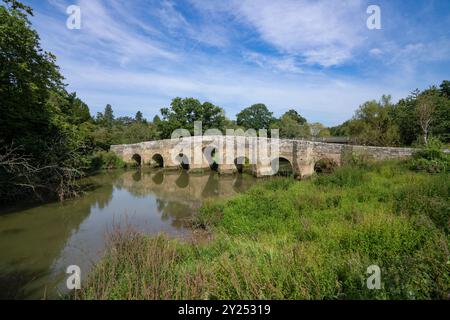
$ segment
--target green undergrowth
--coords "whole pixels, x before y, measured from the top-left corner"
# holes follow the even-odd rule
[[[386,162],[371,165],[342,167],[329,175],[322,175],[306,181],[282,178],[271,179],[228,201],[205,203],[193,224],[195,228],[205,230],[211,240],[189,242],[170,239],[163,235],[151,238],[133,232],[114,235],[108,251],[77,296],[81,299],[447,299],[450,293],[449,230],[450,207],[449,203],[450,187],[448,173],[431,174],[411,171],[408,163]],[[372,265],[380,266],[382,289],[369,291],[366,284],[367,268]]]

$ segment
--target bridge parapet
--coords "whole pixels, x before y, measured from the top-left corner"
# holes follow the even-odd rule
[[[111,150],[127,163],[136,162],[140,165],[149,165],[167,168],[177,168],[182,167],[189,170],[213,168],[213,163],[218,173],[234,173],[239,171],[239,161],[246,161],[251,165],[252,171],[256,176],[265,176],[273,173],[273,161],[281,159],[289,162],[295,175],[301,178],[309,176],[314,173],[314,169],[317,162],[324,159],[330,160],[338,165],[342,165],[346,156],[353,154],[360,154],[378,160],[405,158],[413,155],[414,149],[410,148],[377,147],[317,142],[302,140],[275,139],[265,138],[252,138],[229,136],[202,136],[145,142],[127,145],[111,145]],[[268,148],[261,153],[261,146]]]

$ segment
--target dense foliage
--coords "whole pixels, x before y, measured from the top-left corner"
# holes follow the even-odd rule
[[[361,106],[352,119],[339,126],[331,128],[331,134],[338,136],[347,136],[351,137],[354,143],[381,146],[390,146],[420,144],[427,143],[430,136],[435,137],[446,143],[450,142],[450,98],[449,93],[450,81],[443,81],[439,88],[434,86],[421,92],[417,89],[408,97],[400,100],[397,104],[392,104],[390,96],[383,96],[380,102],[374,101],[367,102]]]
[[[367,163],[339,168],[332,175],[322,175],[310,181],[299,182],[292,179],[272,179],[226,202],[209,202],[204,205],[194,225],[206,234],[192,243],[169,239],[163,236],[151,238],[132,232],[128,234],[114,233],[106,255],[88,279],[78,298],[86,299],[447,299],[450,288],[450,242],[449,231],[450,215],[448,200],[450,195],[449,174],[443,172],[433,175],[408,170],[409,163],[388,162],[375,164]],[[376,265],[381,268],[381,290],[369,290],[366,285],[368,266]]]
[[[79,169],[83,167],[85,159],[83,155],[85,146],[83,139],[76,126],[86,117],[86,106],[74,95],[68,94],[65,90],[62,77],[55,63],[55,56],[41,49],[37,33],[31,29],[27,16],[32,13],[32,9],[13,0],[6,0],[4,6],[0,6],[0,99],[1,103],[0,122],[0,142],[2,146],[0,153],[0,188],[1,200],[15,199],[24,195],[40,195],[51,194],[62,198],[75,192],[74,182],[82,173]]]

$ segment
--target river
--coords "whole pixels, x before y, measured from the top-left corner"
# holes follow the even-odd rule
[[[85,278],[104,251],[108,232],[118,226],[132,227],[147,234],[152,235],[163,232],[174,237],[184,237],[190,232],[185,226],[185,220],[197,213],[204,199],[231,197],[246,190],[259,181],[250,175],[219,176],[215,171],[202,174],[189,174],[184,171],[168,171],[149,169],[143,169],[136,171],[119,170],[107,172],[85,179],[84,183],[92,185],[92,189],[81,197],[68,201],[42,204],[34,206],[0,209],[0,299],[57,299],[67,293],[66,284],[66,268],[71,265],[79,266],[82,272],[81,277]]]

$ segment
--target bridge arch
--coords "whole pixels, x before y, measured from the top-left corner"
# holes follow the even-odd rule
[[[272,160],[271,165],[274,175],[290,177],[295,175],[294,167],[292,164],[292,162],[285,157],[279,157]]]
[[[338,165],[336,161],[330,158],[322,158],[315,162],[314,167],[314,171],[317,173],[325,173],[323,174],[332,173],[338,166]]]
[[[212,171],[218,171],[219,169],[219,165],[216,158],[218,153],[218,148],[217,148],[214,146],[207,146],[202,149],[202,152],[209,166]]]
[[[189,170],[190,168],[190,162],[188,156],[182,153],[181,153],[177,156],[177,160],[179,165],[181,169],[185,170]]]
[[[254,173],[254,165],[251,165],[250,162],[249,158],[244,156],[240,156],[242,157],[238,157],[234,160],[234,164],[238,173],[240,174],[245,173]]]
[[[151,161],[152,167],[157,168],[164,168],[164,159],[161,154],[157,153],[152,156],[152,163]]]
[[[132,156],[132,160],[136,163],[135,164],[140,167],[141,165],[142,167],[142,156],[140,154],[136,153]]]

